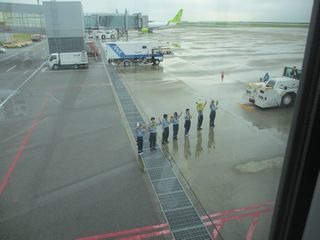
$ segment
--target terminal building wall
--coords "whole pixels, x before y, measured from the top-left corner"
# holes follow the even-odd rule
[[[45,28],[44,18],[42,12],[42,5],[27,4],[23,4],[9,3],[0,2],[0,33],[10,33],[14,32],[19,33],[37,33],[44,34],[45,32],[44,26]]]

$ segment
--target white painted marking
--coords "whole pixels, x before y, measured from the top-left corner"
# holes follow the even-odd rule
[[[50,92],[46,94],[49,96],[58,103],[60,104],[62,102],[52,94]]]
[[[27,73],[28,71],[27,69],[23,74],[23,75]]]
[[[5,61],[5,60],[17,55],[18,54],[20,53],[18,52],[5,58],[1,60],[0,61],[1,62]]]
[[[24,62],[30,59],[31,58],[27,57],[22,61]]]
[[[35,70],[20,86],[12,93],[0,104],[0,108],[1,108],[8,102],[10,98],[14,96],[17,92],[18,91],[34,76],[44,65],[45,64],[47,63],[45,62],[43,62],[40,67]]]
[[[13,66],[6,71],[7,72],[8,72],[14,69],[17,65],[15,65]]]

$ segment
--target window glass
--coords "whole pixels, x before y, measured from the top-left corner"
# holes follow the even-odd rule
[[[250,0],[131,1],[127,0],[113,1],[86,0],[76,1],[18,1],[10,1],[0,4],[0,41],[6,49],[0,52],[0,137],[0,173],[1,239],[174,239],[178,240],[196,233],[218,239],[267,239],[277,194],[292,119],[299,91],[299,84],[309,28],[313,0],[254,1]],[[15,91],[22,93],[14,100],[10,94]],[[287,87],[278,87],[278,81]]]

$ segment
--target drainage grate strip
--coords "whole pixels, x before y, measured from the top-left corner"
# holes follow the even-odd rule
[[[211,238],[206,228],[202,226],[200,226],[196,228],[192,228],[180,231],[172,231],[175,240],[211,240]]]
[[[146,152],[141,158],[146,168],[148,175],[159,200],[161,206],[175,240],[207,240],[211,239],[210,235],[207,229],[203,224],[195,208],[185,192],[165,157],[160,151],[156,152]],[[136,123],[144,121],[135,104],[121,80],[112,67],[108,67],[108,69],[114,88],[115,89],[125,115],[134,135],[135,135]],[[148,146],[148,138],[145,136],[144,141],[145,146]]]
[[[197,213],[193,207],[189,207],[191,208],[188,208],[176,210],[165,212],[166,217],[170,226],[172,226],[171,229],[172,231],[184,229],[185,230],[191,227],[200,226],[202,225],[202,221],[198,217]]]
[[[192,205],[186,194],[183,192],[176,192],[178,193],[174,193],[163,195],[158,195],[160,202],[165,213],[166,211],[173,210],[179,208],[184,208],[189,206],[191,207]]]

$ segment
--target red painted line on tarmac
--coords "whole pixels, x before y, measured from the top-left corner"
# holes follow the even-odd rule
[[[113,237],[117,237],[119,236],[143,232],[157,229],[162,228],[168,227],[170,225],[166,224],[158,224],[160,225],[156,225],[139,228],[127,230],[111,233],[99,235],[94,236],[90,237],[79,238],[75,240],[92,240],[105,239]]]
[[[233,216],[231,216],[229,217],[216,220],[212,221],[215,223],[221,223],[228,222],[233,220],[237,220],[243,218],[252,217],[256,217],[263,213],[268,213],[273,211],[273,209],[271,208],[267,209],[266,209],[262,211],[250,213],[246,213]]]
[[[211,226],[213,223],[216,227],[213,233],[218,236],[218,231],[219,231],[224,223],[229,221],[236,220],[249,217],[258,218],[261,214],[266,213],[273,211],[273,208],[269,207],[275,203],[273,202],[267,202],[259,205],[255,205],[243,208],[236,209],[224,212],[217,213],[209,215],[212,221],[203,223],[207,226]],[[106,239],[116,237],[120,237],[124,235],[135,234],[139,233],[158,229],[163,228],[167,228],[170,226],[166,223],[167,224],[162,224],[133,229],[116,232],[99,235],[94,236],[90,237],[78,238],[75,240],[93,240]],[[165,229],[160,231],[137,235],[121,238],[121,240],[129,240],[144,239],[149,238],[155,236],[165,235],[171,233],[171,231]],[[239,212],[244,211],[252,210],[254,209],[259,211],[249,212],[228,217],[219,219],[212,219],[212,218],[217,217],[225,216],[230,214]],[[249,229],[251,229],[253,235],[256,226],[258,222],[257,223],[257,219],[253,224],[251,224]],[[203,220],[209,220],[209,216],[204,216],[200,218]],[[216,231],[217,233],[214,233]]]
[[[223,225],[223,223],[219,224],[216,224],[211,236],[213,240],[217,240],[216,239],[218,236],[221,229]]]
[[[209,217],[212,219],[218,217],[228,215],[232,213],[235,213],[245,211],[261,208],[264,208],[274,204],[274,202],[270,201],[271,202],[266,202],[262,204],[249,206],[247,207],[236,209],[234,209],[229,211],[221,212],[208,215],[210,216],[205,216],[201,217],[202,220],[206,220],[210,218]]]
[[[36,127],[40,117],[42,114],[47,103],[48,99],[47,97],[40,109],[40,110],[33,121],[31,127],[27,133],[22,143],[19,147],[17,152],[4,178],[1,183],[0,188],[0,196],[4,190],[5,189],[12,174],[18,161],[20,158],[24,150],[24,149],[28,142],[35,127]]]
[[[260,214],[259,215],[254,217],[250,225],[246,236],[246,240],[252,240],[256,227],[258,223],[258,221]]]
[[[169,230],[161,230],[163,231],[154,232],[143,234],[127,237],[117,239],[120,240],[140,240],[149,238],[154,237],[162,236],[163,235],[167,235],[171,233],[171,231]]]

